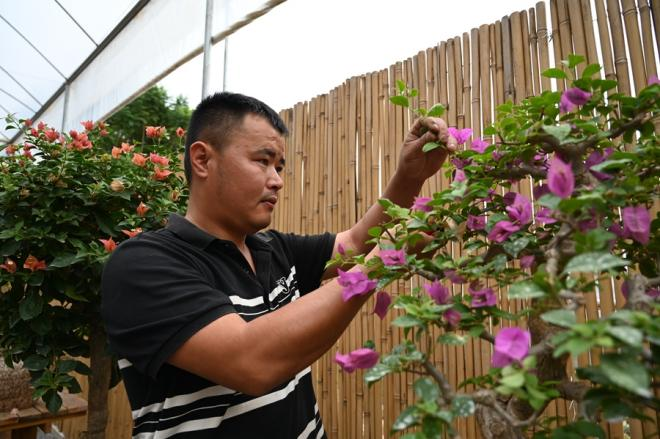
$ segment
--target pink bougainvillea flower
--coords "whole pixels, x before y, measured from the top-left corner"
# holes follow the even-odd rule
[[[623,228],[620,224],[616,223],[614,223],[609,227],[608,231],[614,234],[619,238],[623,239],[626,238],[626,233],[625,233]]]
[[[59,137],[59,133],[55,130],[51,128],[43,132],[47,140],[51,142],[55,142]]]
[[[577,225],[580,232],[584,233],[594,229],[598,227],[599,216],[598,218],[598,216],[594,214],[594,216],[588,218],[580,221],[578,221]]]
[[[538,186],[534,186],[533,191],[533,197],[538,200],[540,198],[544,195],[550,193],[549,187],[545,184],[542,184]]]
[[[492,361],[493,367],[502,368],[516,361],[520,361],[528,355],[530,347],[531,337],[530,332],[516,327],[502,328],[495,337],[494,350]]]
[[[533,265],[535,260],[535,256],[533,255],[525,255],[520,258],[520,264],[521,268],[529,268]]]
[[[114,145],[111,150],[111,154],[114,159],[118,159],[121,155],[122,153],[122,149],[118,147],[114,147]]]
[[[559,157],[555,156],[551,162],[548,172],[548,186],[550,191],[555,195],[561,198],[565,198],[570,197],[574,189],[575,181],[573,172],[570,165],[562,161]]]
[[[339,255],[345,256],[346,255],[346,251],[345,248],[342,243],[338,243],[337,247],[337,251]]]
[[[449,279],[452,283],[457,284],[461,284],[466,283],[466,279],[462,276],[458,274],[457,274],[456,270],[452,269],[448,269],[450,270],[444,270],[443,273],[445,277]]]
[[[520,194],[516,193],[513,203],[505,208],[509,216],[509,218],[517,222],[522,225],[530,223],[532,218],[532,206],[530,200],[526,197]]]
[[[497,297],[492,288],[486,288],[478,290],[474,290],[471,286],[468,290],[469,294],[472,296],[471,307],[476,308],[496,305],[497,301]]]
[[[644,245],[648,244],[650,232],[650,216],[648,211],[645,206],[641,205],[636,206],[626,207],[622,209],[623,223],[623,231],[625,236],[631,238]]]
[[[150,153],[149,158],[150,161],[155,164],[159,164],[165,166],[167,166],[170,160],[166,157],[161,156],[155,153]]]
[[[32,126],[33,122],[31,119],[25,119],[23,122],[24,125],[29,128],[30,127]]]
[[[131,145],[127,143],[122,143],[121,145],[121,149],[123,153],[128,153],[133,151],[134,147],[134,145]]]
[[[115,241],[114,241],[112,237],[107,238],[109,239],[99,239],[99,240],[103,245],[106,251],[106,252],[110,253],[116,249],[117,245]]]
[[[471,215],[472,214],[468,215],[467,224],[467,228],[471,230],[482,230],[485,228],[486,222],[486,217],[482,215],[479,216]]]
[[[436,280],[429,284],[424,284],[425,289],[429,295],[438,305],[442,305],[448,303],[450,299],[450,293],[447,287],[443,286],[440,282]]]
[[[648,85],[660,84],[660,81],[657,75],[653,74],[648,78]]]
[[[494,150],[492,153],[492,158],[494,161],[498,161],[502,158],[504,154],[497,150]]]
[[[551,216],[553,212],[550,208],[544,207],[539,210],[536,214],[536,221],[543,224],[551,224],[556,222],[557,220]]]
[[[650,297],[656,299],[660,297],[660,287],[656,287],[658,286],[648,289],[645,293]]]
[[[588,102],[592,95],[591,93],[584,91],[577,87],[573,87],[566,90],[562,95],[560,101],[560,112],[569,112],[574,110],[577,106],[586,104]]]
[[[456,139],[458,145],[464,144],[469,138],[472,134],[472,129],[468,128],[458,129],[454,127],[449,127],[448,130],[449,135],[450,135]]]
[[[506,206],[512,206],[516,198],[517,193],[513,192],[509,192],[502,196],[503,200],[503,201]]]
[[[466,181],[466,177],[465,172],[461,169],[456,169],[454,175],[453,183],[462,182]]]
[[[489,145],[485,140],[481,139],[475,139],[472,141],[471,148],[472,150],[477,152],[481,154],[483,154]]]
[[[338,351],[335,356],[335,362],[346,372],[350,373],[358,369],[367,369],[372,367],[379,361],[379,354],[372,349],[366,348],[361,348],[351,352],[348,354],[340,354]]]
[[[182,127],[178,127],[176,130],[176,133],[177,137],[181,138],[185,136],[186,132]]]
[[[576,105],[571,102],[566,94],[565,93],[561,95],[559,107],[561,113],[565,113],[573,111],[576,107]]]
[[[614,177],[606,173],[593,170],[591,170],[591,167],[603,162],[612,154],[614,148],[607,148],[602,152],[598,151],[594,151],[589,155],[585,161],[585,166],[595,178],[601,181],[612,179]]]
[[[82,121],[81,124],[87,132],[93,130],[94,126],[93,122],[90,120],[86,120],[88,121]]]
[[[457,328],[461,320],[461,314],[459,311],[452,309],[447,309],[443,314],[443,318],[451,328]]]
[[[17,265],[15,261],[14,261],[10,258],[6,258],[5,262],[4,264],[0,264],[0,268],[1,268],[10,273],[15,273],[17,268]]]
[[[385,318],[390,304],[391,304],[391,298],[389,294],[383,291],[381,291],[376,294],[376,301],[375,306],[373,311],[381,320]]]
[[[164,180],[173,172],[169,170],[165,170],[157,166],[154,169],[153,179],[160,181]]]
[[[130,230],[124,229],[121,231],[130,238],[132,238],[134,237],[143,231],[142,228],[138,227]]]
[[[370,280],[366,274],[360,271],[349,272],[345,272],[338,268],[338,284],[343,287],[342,294],[342,298],[345,302],[355,296],[361,296],[367,294],[375,288],[377,284],[377,280]]]
[[[149,138],[153,138],[160,137],[160,127],[156,126],[147,126],[145,129],[145,135]]]
[[[132,162],[136,165],[141,167],[145,166],[147,159],[145,156],[139,153],[134,153],[133,155]]]
[[[472,160],[468,158],[469,159],[463,159],[456,157],[451,158],[451,163],[458,169],[462,169],[466,166],[470,165],[472,162]]]
[[[25,259],[23,267],[24,268],[28,269],[33,272],[40,270],[46,270],[46,265],[45,260],[39,260],[31,254]]]
[[[520,226],[513,223],[509,221],[499,221],[491,230],[488,235],[488,239],[494,242],[499,243],[504,241],[512,234],[520,230]]]
[[[150,209],[147,205],[142,202],[140,202],[140,203],[136,209],[136,213],[141,217],[144,217],[146,214]]]
[[[388,249],[384,249],[386,250],[381,250],[379,255],[382,261],[385,266],[391,266],[404,265],[406,262],[406,255],[404,250]]]
[[[414,200],[413,207],[412,205],[412,210],[427,212],[431,212],[432,211],[432,207],[427,204],[432,200],[430,197],[415,197]]]
[[[16,145],[10,144],[4,150],[8,156],[11,156],[15,154],[17,150],[18,149]]]

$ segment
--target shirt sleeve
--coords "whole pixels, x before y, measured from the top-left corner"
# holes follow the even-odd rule
[[[151,241],[147,239],[133,238],[117,248],[105,266],[102,278],[102,295],[101,312],[111,348],[118,357],[128,359],[139,372],[156,378],[161,366],[171,357],[182,344],[198,331],[221,316],[235,311],[227,294],[211,286],[202,266],[190,257],[189,261],[165,243]]]
[[[296,268],[296,275],[298,282],[299,289],[301,294],[305,294],[316,289],[320,286],[326,263],[332,256],[332,252],[335,241],[335,234],[327,233],[315,235],[279,234],[288,248]]]

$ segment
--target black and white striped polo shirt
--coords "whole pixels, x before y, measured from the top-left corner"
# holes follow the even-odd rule
[[[183,343],[200,329],[223,315],[236,312],[248,321],[279,308],[319,286],[326,261],[331,257],[334,235],[299,236],[271,231],[248,237],[246,242],[252,253],[257,271],[256,276],[233,243],[215,238],[197,228],[181,216],[172,215],[166,228],[153,232],[146,232],[121,244],[113,253],[104,270],[102,285],[102,313],[112,350],[117,356],[132,410],[134,438],[191,438],[321,438],[325,436],[313,391],[310,367],[305,369],[265,395],[252,397],[214,383],[165,362]]]

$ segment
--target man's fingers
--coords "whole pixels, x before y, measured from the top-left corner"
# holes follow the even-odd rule
[[[458,147],[457,140],[452,136],[448,134],[447,135],[447,140],[445,143],[448,150],[453,153],[457,151]]]

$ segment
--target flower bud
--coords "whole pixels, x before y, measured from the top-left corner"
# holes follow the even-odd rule
[[[124,191],[125,187],[123,183],[119,180],[113,180],[110,185],[110,188],[115,192],[120,192]]]

